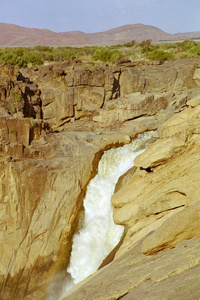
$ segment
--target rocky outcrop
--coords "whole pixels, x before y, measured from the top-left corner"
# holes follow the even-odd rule
[[[105,149],[125,143],[130,141],[129,137],[122,134],[108,133],[97,135],[93,133],[68,133],[44,134],[40,138],[32,141],[30,146],[21,142],[2,141],[0,168],[1,187],[0,185],[1,205],[1,240],[5,241],[1,247],[1,255],[2,259],[0,263],[0,289],[2,299],[46,299],[45,291],[52,276],[66,269],[70,253],[72,235],[76,228],[78,217],[86,187],[89,181],[95,174],[99,158]]]
[[[32,81],[36,82],[41,92],[43,118],[52,124],[56,128],[70,121],[72,122],[75,120],[85,118],[89,119],[97,111],[104,106],[104,102],[111,99],[119,96],[119,91],[114,74],[107,68],[89,63],[83,65],[80,61],[75,64],[67,63],[41,67],[40,69],[29,69],[23,70],[23,74],[29,77]]]
[[[16,66],[4,66],[0,66],[0,116],[5,116],[10,115],[21,118],[24,117],[29,117],[41,119],[41,105],[40,92],[36,85],[27,78],[23,77]]]
[[[187,101],[184,110],[177,113],[157,128],[160,138],[149,146],[144,153],[140,154],[135,160],[135,167],[124,175],[117,187],[112,199],[112,203],[114,207],[114,219],[117,224],[124,225],[126,233],[122,244],[115,256],[114,261],[91,276],[72,289],[63,299],[92,299],[95,293],[95,299],[183,299],[198,299],[200,291],[199,286],[200,265],[199,260],[200,219],[199,204],[199,179],[200,175],[199,156],[200,137],[199,132],[199,101],[197,97]]]
[[[124,123],[131,121],[143,116],[152,116],[154,123],[168,119],[170,114],[184,106],[186,101],[198,95],[199,91],[199,80],[198,76],[199,64],[199,60],[185,60],[180,62],[173,62],[162,64],[153,64],[143,63],[124,66],[112,67],[90,63],[86,64],[79,62],[71,64],[67,63],[54,64],[37,68],[28,68],[21,71],[21,73],[15,68],[7,70],[5,65],[0,71],[1,77],[1,107],[2,115],[8,114],[17,117],[31,117],[44,120],[50,123],[54,130],[60,130],[66,124],[64,130],[68,130],[69,125],[75,121],[91,120],[93,128],[114,128],[118,127],[119,130],[125,129]],[[168,112],[166,117],[166,108]]]
[[[0,175],[1,237],[2,241],[0,267],[0,289],[2,299],[46,299],[52,289],[52,283],[57,277],[60,285],[65,278],[65,272],[69,259],[71,248],[71,239],[78,226],[82,213],[82,202],[88,182],[95,175],[98,162],[104,150],[127,143],[140,132],[158,129],[159,137],[135,161],[136,166],[121,178],[112,199],[115,223],[125,225],[126,233],[113,262],[93,275],[72,291],[66,299],[93,299],[94,292],[96,299],[112,299],[138,297],[139,293],[144,300],[146,291],[152,290],[158,300],[169,283],[173,290],[168,299],[183,295],[182,290],[175,291],[175,281],[181,289],[188,278],[188,290],[194,299],[197,288],[199,270],[199,158],[198,151],[200,144],[199,132],[200,88],[198,59],[159,65],[143,63],[132,66],[113,66],[77,63],[71,64],[55,64],[38,68],[28,68],[20,71],[13,67],[4,66],[0,68]]]
[[[91,123],[92,130],[99,128],[106,128],[129,131],[127,123],[136,126],[131,121],[144,116],[152,117],[152,124],[150,127],[155,128],[155,123],[158,125],[169,118],[173,113],[185,105],[186,101],[198,95],[200,82],[198,78],[199,60],[183,60],[183,61],[160,64],[142,62],[135,64],[120,65],[116,67],[91,63],[84,64],[78,61],[72,64],[68,63],[63,63],[40,67],[41,68],[28,68],[22,71],[24,78],[28,78],[39,88],[40,92],[41,106],[43,119],[49,122],[55,130],[70,130],[74,127],[71,123],[77,122],[75,126],[78,130],[83,130],[83,125],[86,121]]]
[[[95,175],[98,162],[104,150],[130,142],[130,137],[122,133],[108,132],[98,134],[90,132],[68,132],[52,133],[52,124],[40,118],[35,115],[28,115],[27,102],[33,113],[38,103],[35,99],[40,99],[41,92],[35,83],[21,74],[17,69],[3,66],[2,76],[9,85],[4,84],[6,93],[1,103],[5,113],[0,117],[0,173],[1,183],[0,187],[1,225],[1,240],[6,242],[2,243],[0,267],[0,290],[2,299],[46,299],[48,287],[51,281],[57,274],[61,274],[66,269],[71,249],[71,239],[78,222],[78,217],[82,207],[82,202],[88,182]],[[9,104],[11,91],[20,85],[19,94],[22,104],[22,110],[12,113],[6,105]]]
[[[140,154],[135,160],[135,165],[140,168],[134,174],[113,197],[113,204],[116,208],[114,216],[116,222],[128,226],[127,241],[129,236],[131,240],[137,241],[137,236],[141,239],[141,233],[146,234],[155,228],[151,229],[150,223],[163,220],[168,217],[168,213],[188,207],[198,202],[198,152],[199,142],[200,142],[198,130],[199,122],[199,115],[195,112],[200,108],[197,106],[192,108],[188,108],[174,116],[159,127],[160,139],[149,146],[144,153]],[[184,120],[189,134],[185,135],[186,127],[182,126],[182,120]],[[172,132],[170,124],[176,124],[176,130]],[[174,231],[175,236],[182,236]],[[178,229],[178,226],[174,226],[173,230]],[[176,217],[172,218],[174,225]],[[164,127],[166,134],[163,134]],[[161,234],[158,239],[161,241]],[[147,173],[145,170],[152,171]],[[195,238],[195,229],[193,232]],[[182,114],[185,118],[181,118]],[[181,220],[185,219],[181,216]],[[145,220],[147,222],[145,227]]]
[[[128,249],[125,254],[121,256],[112,263],[77,285],[73,290],[61,299],[73,300],[77,299],[90,300],[95,299],[100,300],[122,299],[126,300],[139,299],[150,299],[150,297],[157,300],[162,299],[198,299],[200,290],[200,270],[198,260],[199,260],[200,246],[199,239],[194,239],[191,241],[185,241],[181,243],[173,250],[166,250],[165,253],[160,253],[150,258],[141,253],[141,242],[136,247]]]
[[[151,255],[158,252],[168,248],[173,248],[179,243],[184,240],[189,240],[196,237],[200,237],[200,201],[191,206],[181,211],[174,215],[173,218],[170,218],[163,223],[162,225],[146,238],[142,244],[142,252],[148,255]]]

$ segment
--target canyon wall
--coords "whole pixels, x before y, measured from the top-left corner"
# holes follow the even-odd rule
[[[195,286],[196,282],[191,272],[191,266],[198,273],[199,228],[198,175],[200,68],[200,60],[184,60],[168,63],[148,63],[144,62],[132,63],[122,62],[118,66],[113,66],[76,62],[72,64],[64,63],[20,70],[11,66],[1,66],[0,71],[0,162],[1,166],[0,173],[1,236],[0,285],[1,299],[47,299],[50,287],[55,279],[59,277],[60,285],[65,281],[65,272],[70,256],[72,235],[80,225],[82,213],[82,202],[88,182],[96,174],[98,162],[104,150],[127,143],[141,132],[158,129],[159,139],[151,144],[147,150],[136,159],[135,164],[137,168],[124,175],[118,183],[112,201],[114,208],[114,219],[116,223],[125,225],[126,231],[125,238],[113,262],[82,283],[80,289],[76,289],[67,299],[91,299],[95,287],[95,299],[117,299],[122,297],[130,299],[139,293],[144,294],[146,289],[152,289],[155,283],[160,282],[158,289],[166,288],[165,281],[170,283],[170,277],[174,274],[180,283],[187,277]],[[161,263],[167,271],[165,275],[153,272]],[[115,279],[111,281],[107,276],[111,271]],[[106,286],[106,290],[100,289],[100,284]],[[173,262],[180,258],[175,268]],[[188,261],[180,259],[186,255]],[[140,271],[144,266],[148,271]],[[193,257],[188,253],[193,251]]]

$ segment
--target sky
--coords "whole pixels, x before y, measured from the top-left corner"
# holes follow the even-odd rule
[[[200,0],[1,0],[0,18],[0,22],[9,23],[32,28],[45,28],[57,32],[63,32],[75,30],[79,30],[87,33],[104,31],[110,29],[123,25],[140,23],[155,26],[169,33],[189,32],[194,31],[200,31]]]

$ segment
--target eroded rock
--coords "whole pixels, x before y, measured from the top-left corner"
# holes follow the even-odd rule
[[[162,164],[155,164],[152,172],[138,169],[127,173],[123,178],[112,198],[114,209],[114,219],[116,223],[124,225],[126,229],[126,234],[123,242],[115,257],[114,261],[73,288],[63,299],[92,299],[95,292],[95,299],[131,299],[137,297],[160,299],[163,292],[166,300],[172,297],[179,299],[194,299],[199,294],[199,249],[198,251],[200,234],[199,213],[199,181],[200,177],[199,154],[200,138],[199,133],[192,132],[191,136],[184,141],[177,137],[176,133],[172,134],[169,140],[178,139],[184,144],[175,154],[169,157],[168,152],[162,156]],[[169,139],[163,138],[153,143],[144,153],[155,147],[158,155],[163,152],[165,141]],[[190,119],[196,115],[196,109],[186,108],[185,114]],[[177,118],[177,124],[183,112],[172,117],[171,123]],[[179,134],[186,129],[180,126],[178,130]],[[168,291],[169,285],[173,289]],[[104,289],[99,288],[103,285]]]
[[[200,237],[200,201],[190,207],[183,210],[167,220],[153,233],[148,236],[142,243],[142,250],[144,254],[150,255],[154,254],[164,249],[176,247],[175,246],[179,243],[184,240],[192,239],[193,238]]]
[[[93,133],[68,133],[48,134],[32,141],[31,145],[23,145],[24,149],[15,149],[15,153],[11,153],[13,145],[20,147],[20,143],[9,142],[10,152],[8,153],[5,147],[1,149],[0,173],[1,183],[0,189],[1,201],[1,239],[5,241],[1,248],[1,256],[5,258],[0,262],[1,276],[0,274],[1,283],[0,288],[3,299],[21,299],[26,295],[31,294],[30,298],[41,299],[46,298],[45,291],[52,277],[66,269],[70,253],[72,235],[76,228],[78,216],[87,184],[96,171],[98,161],[104,150],[130,141],[128,135],[109,133],[97,135]],[[10,159],[6,160],[9,154]]]
[[[3,258],[0,263],[0,288],[3,299],[46,299],[50,284],[56,278],[64,276],[69,259],[72,235],[76,229],[86,187],[89,181],[95,174],[98,162],[104,150],[127,143],[139,133],[149,130],[158,130],[160,138],[149,147],[136,161],[137,168],[131,173],[125,174],[112,199],[115,223],[124,225],[126,229],[125,238],[112,263],[99,271],[74,289],[68,299],[94,299],[114,299],[144,294],[146,288],[153,285],[160,294],[166,287],[171,277],[178,281],[189,276],[191,267],[199,269],[199,239],[198,218],[189,229],[194,215],[199,215],[195,205],[199,200],[199,149],[200,145],[199,114],[199,81],[197,60],[182,61],[151,65],[143,62],[112,67],[106,65],[74,63],[55,64],[38,68],[29,68],[20,71],[13,67],[4,66],[0,68],[1,81],[0,92],[0,165],[0,175],[1,237],[4,242],[0,251]],[[177,220],[177,227],[173,229],[173,220]],[[195,286],[194,277],[188,277]],[[173,298],[178,294],[174,291]],[[145,254],[158,254],[151,256]]]
[[[144,295],[144,299],[150,299],[151,295],[156,299],[164,298],[165,299],[169,299],[172,294],[175,298],[187,300],[188,299],[192,300],[194,295],[198,295],[199,289],[199,275],[200,269],[199,262],[200,244],[196,238],[190,241],[181,242],[177,247],[158,254],[150,258],[141,253],[141,246],[140,242],[137,246],[130,249],[123,255],[114,261],[108,266],[102,269],[80,283],[76,286],[64,297],[61,299],[73,300],[77,299],[90,300],[94,299],[94,292],[96,300],[121,299],[133,299],[139,295],[139,298]],[[146,294],[146,283],[151,280],[153,291]],[[170,280],[172,288],[173,279],[177,284],[175,289],[168,292],[169,287],[168,284]],[[182,287],[187,281],[187,289],[183,287],[184,290],[187,290],[185,298],[185,294],[179,291],[178,287]],[[197,291],[193,291],[193,287],[197,287]],[[179,294],[183,296],[183,298],[179,298]],[[196,274],[196,278],[192,275]]]
[[[178,137],[172,136],[174,137],[163,139],[157,140],[156,142],[149,146],[145,152],[136,157],[135,161],[134,163],[136,167],[141,167],[145,169],[154,167],[161,164],[165,162],[169,159],[173,157],[179,152],[180,152],[183,146],[184,146],[184,142]]]

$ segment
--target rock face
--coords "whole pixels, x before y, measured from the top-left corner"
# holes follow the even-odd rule
[[[199,278],[200,270],[198,262],[199,259],[200,247],[198,239],[193,239],[191,242],[185,241],[181,243],[173,250],[166,250],[165,253],[160,253],[150,259],[141,253],[141,242],[136,247],[128,249],[124,255],[123,255],[108,266],[98,272],[80,284],[64,297],[61,299],[73,300],[78,299],[89,300],[96,299],[106,300],[117,299],[164,299],[198,299],[200,290],[200,279]]]
[[[129,137],[122,134],[104,134],[97,136],[92,133],[58,133],[45,135],[38,140],[33,140],[30,146],[25,147],[18,143],[8,142],[7,148],[2,142],[0,178],[1,182],[1,239],[6,242],[1,245],[1,256],[5,258],[1,262],[1,292],[3,299],[22,299],[26,296],[31,299],[41,299],[45,295],[38,291],[43,290],[52,275],[60,272],[68,263],[71,237],[76,227],[78,213],[82,205],[82,201],[87,184],[93,175],[97,166],[98,156],[107,148],[129,142]],[[6,151],[9,144],[10,151]]]
[[[113,96],[118,97],[117,86],[114,91],[115,76],[110,71],[104,68],[88,64],[86,66],[81,63],[77,63],[77,65],[71,65],[67,63],[63,64],[43,67],[38,70],[32,69],[23,71],[35,82],[36,82],[41,91],[43,118],[53,124],[55,128],[70,121],[75,121],[73,119],[88,118],[104,105],[104,101],[111,99]]]
[[[94,130],[98,128],[107,128],[120,130],[124,130],[130,134],[126,122],[133,120],[132,129],[134,122],[137,128],[135,134],[139,132],[138,123],[135,119],[141,117],[146,117],[141,124],[148,122],[148,126],[149,130],[157,128],[158,124],[166,120],[177,110],[185,105],[186,101],[198,95],[199,91],[200,82],[196,75],[199,68],[199,60],[185,60],[180,62],[172,62],[160,65],[156,64],[152,65],[150,63],[132,64],[132,66],[111,67],[91,63],[85,64],[78,62],[74,64],[65,63],[42,67],[38,69],[33,68],[29,68],[22,70],[23,78],[29,78],[40,90],[41,107],[43,119],[49,122],[55,130],[64,126],[64,130],[70,130],[76,126],[77,130],[88,130],[88,125]],[[68,126],[76,120],[83,121],[70,126]],[[145,128],[141,128],[142,133]]]
[[[24,78],[19,71],[17,67],[11,66],[0,66],[0,107],[1,105],[0,115],[12,115],[15,117],[29,117],[41,119],[41,105],[40,92],[36,86],[36,85],[31,82],[28,78]]]
[[[174,116],[159,127],[160,138],[148,147],[146,151],[138,156],[135,160],[135,164],[138,168],[123,178],[123,184],[120,184],[112,198],[114,209],[114,219],[117,224],[125,225],[126,234],[122,245],[116,254],[113,262],[96,273],[92,276],[75,287],[64,299],[93,299],[94,294],[96,299],[198,299],[200,291],[200,265],[199,255],[200,225],[199,178],[200,174],[199,155],[200,138],[198,128],[199,124],[198,103],[195,99],[187,102],[198,104],[192,108],[189,107]],[[172,133],[170,124],[177,124]],[[182,121],[186,124],[184,127]]]
[[[188,60],[161,65],[141,64],[135,66],[113,66],[76,63],[72,64],[58,64],[21,70],[3,65],[0,69],[0,174],[1,238],[0,283],[1,299],[48,299],[52,284],[58,279],[60,286],[65,279],[65,272],[70,256],[72,236],[77,229],[82,210],[82,202],[88,182],[96,174],[98,162],[104,150],[127,143],[140,132],[157,129],[159,136],[135,161],[135,167],[122,177],[112,198],[115,223],[124,225],[126,229],[125,237],[112,263],[97,272],[74,288],[64,299],[95,299],[107,299],[159,299],[166,293],[166,299],[195,299],[199,293],[200,229],[199,189],[200,171],[199,160],[200,132],[199,127],[200,95],[199,64],[199,60]],[[170,293],[167,286],[171,287]]]

